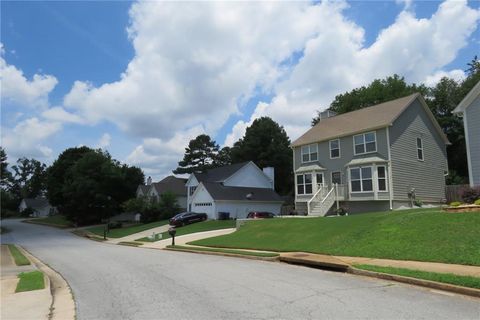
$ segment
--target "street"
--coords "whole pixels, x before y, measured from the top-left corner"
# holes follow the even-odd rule
[[[438,292],[414,286],[285,264],[226,257],[127,247],[96,242],[78,237],[67,231],[48,227],[23,223],[17,220],[2,220],[2,225],[13,231],[2,236],[2,243],[17,243],[64,276],[72,288],[76,302],[78,319],[280,319],[363,319],[367,318],[374,319],[480,319],[480,300],[449,293]]]

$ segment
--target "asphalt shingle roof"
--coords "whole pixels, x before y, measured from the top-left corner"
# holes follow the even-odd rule
[[[282,202],[284,201],[274,190],[266,188],[238,187],[225,186],[221,183],[209,182],[201,182],[205,187],[214,200],[246,201],[250,201],[275,202]],[[250,194],[250,197],[246,196]]]
[[[22,199],[25,201],[26,206],[33,209],[37,209],[49,206],[49,203],[47,199],[42,197],[38,197],[40,198],[26,198]]]
[[[167,191],[171,192],[177,195],[181,195],[186,196],[187,192],[185,184],[187,180],[187,179],[182,178],[178,178],[174,176],[168,176],[159,182],[155,183],[152,183],[153,188],[154,187],[158,194],[161,194]]]
[[[211,169],[208,170],[204,173],[193,173],[198,181],[199,182],[221,182],[225,180],[231,176],[251,161],[247,161],[230,165]]]

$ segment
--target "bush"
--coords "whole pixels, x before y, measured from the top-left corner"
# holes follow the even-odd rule
[[[20,212],[20,215],[23,217],[29,217],[34,215],[35,211],[31,208],[27,207],[29,208],[27,208]]]
[[[455,201],[456,202],[451,202],[450,205],[452,207],[457,207],[463,204],[461,202]]]
[[[422,207],[423,206],[423,202],[421,200],[417,199],[415,199],[414,204],[414,205],[418,207]]]
[[[468,187],[464,189],[463,190],[461,194],[462,200],[466,203],[471,204],[475,202],[475,200],[480,198],[480,187],[470,188],[472,187]]]
[[[480,205],[480,199],[478,199],[473,203],[476,205]]]

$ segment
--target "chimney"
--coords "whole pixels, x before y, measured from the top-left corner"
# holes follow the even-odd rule
[[[274,167],[266,167],[262,169],[264,173],[272,182],[272,189],[274,189]]]
[[[147,185],[151,185],[152,183],[152,178],[149,176],[147,179]]]

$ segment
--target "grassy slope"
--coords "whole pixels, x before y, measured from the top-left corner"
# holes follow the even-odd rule
[[[370,271],[392,274],[427,280],[439,282],[480,289],[480,278],[468,276],[461,276],[452,274],[444,273],[437,273],[401,268],[385,267],[369,265],[355,265],[356,268],[362,269]]]
[[[180,250],[187,250],[205,252],[210,252],[225,253],[243,255],[251,256],[264,257],[277,257],[279,254],[274,253],[260,252],[247,251],[231,249],[206,248],[199,248],[187,246],[179,246],[175,245],[177,246],[166,246],[169,248]]]
[[[41,218],[31,219],[27,220],[32,223],[43,224],[59,227],[68,227],[72,226],[72,223],[65,218],[64,216],[60,215],[54,215],[56,216],[52,216]]]
[[[445,213],[438,210],[418,209],[385,213],[375,213],[356,215],[344,217],[298,219],[267,219],[247,223],[238,231],[232,234],[196,241],[191,244],[198,245],[220,247],[257,249],[271,251],[302,251],[335,255],[354,256],[440,262],[475,265],[480,265],[480,214],[472,213]]]
[[[19,281],[17,285],[16,290],[15,292],[19,292],[35,290],[43,289],[45,288],[44,277],[42,272],[38,271],[34,271],[30,272],[23,272],[18,275]]]
[[[163,221],[158,221],[150,223],[144,224],[140,224],[132,226],[121,228],[111,229],[107,236],[111,238],[120,238],[126,236],[143,231],[168,224],[168,220],[161,220]],[[96,226],[98,227],[93,227],[86,229],[88,231],[103,237],[104,226]]]
[[[25,257],[15,245],[9,244],[8,247],[13,258],[17,266],[30,265],[30,261]]]
[[[221,229],[234,228],[236,223],[236,220],[212,220],[208,221],[200,222],[176,228],[176,236],[179,236],[199,232],[217,230]],[[167,231],[162,234],[162,239],[171,238]]]

